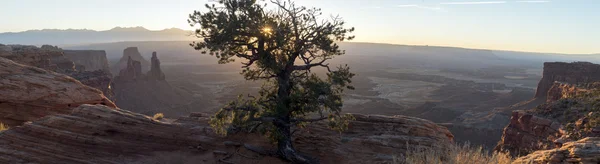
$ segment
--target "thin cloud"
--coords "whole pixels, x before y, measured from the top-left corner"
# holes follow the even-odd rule
[[[408,5],[397,5],[397,7],[418,7],[418,5],[410,4]]]
[[[398,5],[395,7],[406,8],[415,8],[420,9],[431,10],[435,11],[444,10],[441,7],[437,6],[425,6],[413,4],[409,4],[407,5]]]
[[[543,0],[528,0],[526,1],[515,1],[518,3],[547,3],[551,1]]]
[[[439,4],[444,5],[476,5],[493,4],[501,4],[508,3],[505,1],[472,1],[470,2],[444,2]]]

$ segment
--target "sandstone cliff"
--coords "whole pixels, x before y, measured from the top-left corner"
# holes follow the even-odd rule
[[[112,76],[109,72],[103,73],[90,71],[86,71],[81,67],[77,67],[78,64],[70,60],[60,48],[53,46],[45,45],[39,48],[34,46],[16,45],[3,45],[0,51],[0,56],[12,60],[17,63],[36,67],[55,72],[64,74],[75,78],[84,84],[103,91],[104,95],[111,99],[112,99],[112,92],[110,86],[112,80]]]
[[[19,64],[7,59],[0,57],[0,122],[7,124],[10,126],[19,125],[25,122],[34,120],[47,115],[61,113],[70,113],[71,109],[82,104],[102,104],[114,107],[116,106],[109,100],[98,90],[87,86],[68,76],[30,66]]]
[[[512,164],[565,164],[569,163],[588,164],[595,164],[600,163],[600,138],[596,137],[591,137],[589,138],[585,138],[577,141],[565,143],[562,147],[549,150],[536,151],[526,156],[516,159]]]
[[[108,62],[106,55],[106,52],[103,50],[64,50],[64,54],[65,56],[76,64],[84,66],[86,72],[87,71],[91,71],[102,70],[107,72],[110,73]]]
[[[146,116],[119,109],[114,109],[99,105],[81,105],[69,114],[50,115],[39,120],[0,133],[0,163],[44,163],[50,161],[56,161],[62,163],[153,163],[183,161],[188,160],[195,163],[218,163],[222,161],[237,163],[286,163],[273,157],[261,156],[242,147],[234,146],[238,143],[269,148],[269,141],[257,135],[241,133],[225,137],[214,134],[207,124],[209,117],[196,114],[174,120],[157,121]],[[299,151],[320,158],[321,163],[391,163],[394,155],[403,154],[407,147],[417,146],[424,147],[445,147],[452,143],[452,136],[447,129],[427,120],[402,116],[356,115],[357,120],[351,122],[348,130],[341,134],[328,130],[324,124],[316,124],[298,132],[294,142]],[[178,154],[178,159],[169,158],[165,161],[158,161],[167,154]]]
[[[554,141],[560,138],[564,134],[561,133],[562,127],[561,123],[548,119],[540,117],[527,113],[524,111],[514,111],[509,124],[504,128],[502,137],[495,149],[497,151],[507,151],[514,155],[524,155],[536,150],[542,150],[554,148]]]
[[[538,85],[536,93],[535,98],[541,98],[545,99],[549,91],[552,86],[556,81],[575,85],[600,81],[600,65],[595,64],[587,62],[575,62],[571,63],[557,62],[545,62],[544,65],[543,76]]]
[[[63,53],[62,49],[53,46],[45,45],[39,48],[34,46],[18,45],[10,45],[8,46],[3,46],[0,56],[14,61],[21,64],[33,66],[44,69],[60,73],[71,73],[76,71],[74,63],[66,58]]]
[[[502,138],[495,150],[507,150],[515,155],[519,154],[522,155],[537,150],[544,150],[556,147],[567,141],[572,141],[588,137],[600,137],[600,126],[596,123],[600,121],[600,112],[596,104],[600,99],[600,83],[581,84],[577,85],[556,82],[549,90],[546,103],[528,110],[513,112],[511,121],[504,129]]]

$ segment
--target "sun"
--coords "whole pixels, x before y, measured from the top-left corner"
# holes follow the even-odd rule
[[[272,34],[272,28],[268,27],[263,27],[262,30],[264,33],[269,35]]]

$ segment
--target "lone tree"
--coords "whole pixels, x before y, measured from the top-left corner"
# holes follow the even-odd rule
[[[211,5],[205,5],[208,11],[204,12],[196,11],[189,15],[188,21],[192,27],[198,27],[195,31],[195,35],[203,41],[190,44],[196,49],[217,57],[220,64],[234,62],[236,58],[243,60],[241,73],[246,80],[263,80],[264,84],[259,92],[260,96],[240,97],[236,100],[231,102],[216,113],[209,122],[217,132],[224,135],[230,133],[242,131],[251,132],[259,132],[271,138],[277,145],[276,155],[283,159],[296,163],[309,163],[313,162],[310,158],[299,154],[294,148],[291,138],[293,129],[301,128],[312,122],[321,121],[328,121],[330,128],[341,131],[346,129],[349,121],[354,118],[350,115],[341,114],[342,104],[342,94],[345,89],[354,89],[350,84],[354,74],[350,72],[347,65],[337,67],[337,70],[332,70],[327,62],[328,60],[345,53],[335,42],[354,39],[349,35],[355,28],[344,28],[344,21],[337,16],[333,17],[322,18],[321,9],[297,6],[291,1],[273,0],[263,3],[256,0],[220,0],[216,3]],[[320,76],[310,71],[319,68],[326,71],[326,76]]]

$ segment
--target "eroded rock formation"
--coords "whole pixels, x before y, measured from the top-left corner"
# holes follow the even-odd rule
[[[239,143],[272,148],[270,143],[263,137],[257,135],[240,133],[226,137],[216,135],[207,124],[209,118],[205,115],[194,115],[180,118],[174,121],[157,121],[146,116],[119,109],[113,109],[99,105],[81,105],[69,114],[52,115],[19,127],[12,128],[0,134],[0,163],[43,163],[49,161],[60,161],[60,163],[133,163],[145,160],[151,162],[155,162],[155,157],[170,153],[183,154],[193,153],[188,156],[180,156],[179,160],[183,158],[192,158],[195,163],[219,163],[223,153],[232,155],[225,161],[236,163],[286,163],[273,157],[247,158],[258,154],[249,151],[243,147],[229,146]],[[341,134],[327,129],[325,124],[314,124],[303,130],[298,132],[294,140],[296,146],[299,151],[319,158],[321,163],[391,163],[394,156],[404,153],[407,147],[444,147],[452,143],[452,136],[447,129],[427,120],[402,116],[379,116],[359,115],[355,114],[356,120],[351,122],[348,130]]]
[[[541,98],[545,99],[549,90],[556,81],[575,85],[600,81],[600,65],[595,64],[587,62],[575,62],[571,63],[559,62],[545,62],[544,65],[543,76],[538,85],[536,92],[535,98]]]
[[[161,112],[168,116],[179,116],[182,112],[169,110],[174,108],[187,109],[187,105],[192,101],[193,96],[187,92],[173,87],[165,80],[165,76],[160,67],[160,62],[155,51],[152,56],[152,67],[146,74],[142,73],[142,66],[141,62],[135,60],[134,57],[127,57],[127,64],[125,68],[119,71],[119,75],[115,77],[114,81],[111,85],[115,94],[115,101],[119,107],[125,109],[144,114],[150,115]],[[124,51],[133,51],[127,49]],[[125,53],[123,57],[128,56]]]
[[[119,75],[115,78],[116,81],[121,82],[126,82],[138,80],[143,80],[145,79],[145,75],[141,73],[141,65],[139,61],[132,60],[132,59],[130,56],[127,61],[127,66],[123,69],[119,71]]]
[[[514,111],[509,124],[504,128],[502,137],[495,150],[500,151],[507,151],[515,155],[523,155],[536,150],[543,150],[553,148],[555,144],[554,142],[561,137],[563,128],[561,123],[548,119],[533,115],[524,111]]]
[[[591,137],[589,138],[585,138],[577,141],[565,143],[562,147],[549,150],[536,151],[526,156],[517,159],[512,163],[517,164],[564,164],[568,163],[589,164],[595,164],[600,163],[600,137]]]
[[[597,108],[597,102],[600,101],[600,95],[597,94],[600,88],[600,83],[598,82],[577,85],[558,82],[555,82],[547,94],[546,103],[540,105],[528,110],[518,111],[514,111],[512,115],[511,122],[505,127],[501,141],[497,145],[496,150],[508,150],[514,155],[523,155],[538,150],[544,150],[557,147],[565,142],[577,140],[587,137],[600,137],[600,127],[594,123],[599,121],[600,113]]]
[[[102,104],[114,107],[116,106],[102,94],[99,90],[89,87],[74,79],[68,76],[61,74],[30,66],[19,64],[10,60],[0,57],[0,122],[7,124],[10,126],[19,125],[25,122],[34,120],[47,115],[61,113],[70,113],[71,109],[82,104]]]
[[[78,65],[82,65],[85,69],[85,71],[91,71],[102,70],[108,72],[106,73],[110,73],[108,62],[106,55],[106,52],[103,50],[64,50],[64,55],[69,59],[74,62]]]
[[[124,49],[122,58],[111,68],[111,72],[114,72],[115,74],[120,72],[120,70],[127,68],[129,62],[129,58],[130,58],[135,61],[138,61],[140,65],[141,70],[139,71],[144,72],[148,71],[150,66],[150,62],[143,58],[137,47],[129,47],[125,49]]]
[[[150,71],[147,74],[147,78],[150,80],[165,80],[165,76],[161,69],[160,64],[160,62],[155,51],[152,54]]]
[[[579,87],[575,85],[566,83],[556,82],[550,87],[547,94],[546,101],[547,102],[553,102],[561,99],[574,97],[580,94],[589,92],[589,90],[583,87]]]

